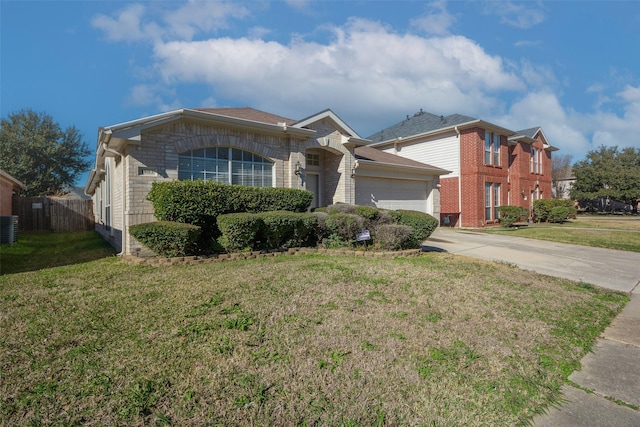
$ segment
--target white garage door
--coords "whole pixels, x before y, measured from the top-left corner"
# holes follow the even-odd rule
[[[427,212],[427,195],[428,183],[424,181],[402,180],[377,178],[361,177],[356,179],[356,204],[361,205],[378,207],[388,209],[399,209],[414,210],[423,212]]]

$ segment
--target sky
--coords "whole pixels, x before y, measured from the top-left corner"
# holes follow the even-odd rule
[[[75,126],[93,151],[100,128],[179,108],[251,107],[293,119],[301,119],[330,108],[363,138],[396,123],[422,109],[437,115],[461,114],[481,119],[515,131],[540,126],[551,145],[578,161],[601,146],[640,147],[640,1],[315,1],[311,0],[269,1],[0,1],[0,114],[3,118],[24,108],[50,114],[62,127]],[[76,184],[85,186],[87,174],[83,174]]]

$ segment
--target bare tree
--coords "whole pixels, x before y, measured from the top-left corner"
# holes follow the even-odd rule
[[[572,155],[568,154],[562,154],[552,156],[552,177],[553,187],[552,189],[554,198],[564,198],[569,196],[569,183],[572,176]]]

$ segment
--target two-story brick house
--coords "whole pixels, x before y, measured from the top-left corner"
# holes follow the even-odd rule
[[[541,128],[537,127],[517,132],[479,119],[457,114],[444,117],[420,111],[414,115],[367,138],[371,147],[421,162],[427,162],[452,172],[440,180],[440,203],[441,225],[464,227],[482,227],[498,223],[498,207],[504,205],[517,205],[531,210],[533,200],[552,197],[551,186],[551,152],[557,149],[549,144]]]

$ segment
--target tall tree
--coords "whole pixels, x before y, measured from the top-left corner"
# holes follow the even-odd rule
[[[572,161],[572,156],[568,154],[555,155],[555,152],[552,158],[552,170],[553,192],[553,197],[561,199],[568,196],[568,181],[572,176],[572,169],[571,165]]]
[[[73,185],[78,175],[87,170],[91,163],[85,158],[91,153],[80,132],[73,126],[68,127],[64,130],[47,114],[26,109],[12,114],[0,121],[0,168],[21,181],[27,186],[27,191],[23,194],[28,196],[60,194],[65,188]]]
[[[600,198],[622,202],[633,206],[637,211],[637,204],[640,199],[640,150],[630,147],[625,148],[620,151],[617,146],[609,147],[601,146],[598,150],[588,152],[586,159],[575,164],[573,170],[576,180],[571,192],[573,198],[581,200],[589,200]]]

